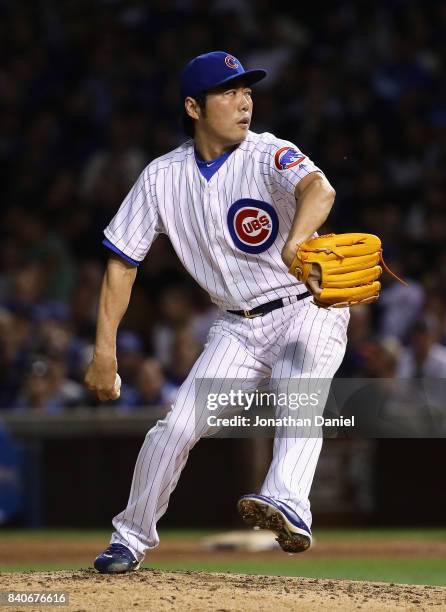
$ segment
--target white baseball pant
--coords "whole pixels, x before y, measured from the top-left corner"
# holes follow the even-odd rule
[[[146,551],[157,546],[159,541],[156,525],[167,509],[170,495],[177,483],[190,451],[204,432],[196,429],[196,413],[206,410],[206,406],[196,406],[195,380],[200,379],[220,379],[249,380],[252,389],[267,378],[282,381],[312,379],[331,379],[341,364],[346,349],[349,309],[325,309],[315,306],[309,297],[299,302],[290,298],[290,303],[263,316],[250,319],[223,312],[211,328],[206,345],[180,389],[170,412],[148,432],[137,460],[127,507],[112,520],[115,529],[110,542],[125,544],[139,560],[143,559]],[[285,502],[294,509],[307,525],[311,527],[311,512],[308,497],[322,445],[322,438],[316,432],[315,437],[288,436],[283,438],[276,429],[272,461],[260,493]],[[318,405],[318,414],[324,408]]]

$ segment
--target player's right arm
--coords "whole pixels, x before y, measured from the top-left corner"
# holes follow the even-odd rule
[[[85,383],[90,390],[95,391],[100,401],[113,400],[119,398],[119,392],[115,387],[117,369],[116,346],[116,341],[118,326],[126,311],[129,303],[133,285],[137,274],[137,267],[131,265],[117,256],[110,256],[102,284],[98,308],[96,337],[93,358],[86,372]]]
[[[101,401],[119,398],[119,390],[115,388],[117,370],[116,341],[118,326],[127,309],[137,272],[137,267],[147,254],[156,235],[163,232],[164,228],[155,203],[150,192],[149,165],[140,175],[109,224],[104,230],[105,238],[104,243],[113,253],[109,260],[102,284],[98,310],[96,339],[93,358],[85,377],[85,385],[95,392]]]

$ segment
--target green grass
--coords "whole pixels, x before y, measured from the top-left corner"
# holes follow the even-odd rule
[[[300,559],[295,563],[283,562],[275,560],[273,564],[266,561],[257,562],[253,561],[209,563],[191,562],[162,562],[152,563],[148,562],[148,566],[169,570],[181,569],[188,570],[216,572],[230,572],[248,574],[257,574],[276,575],[339,579],[378,581],[414,584],[429,584],[446,586],[446,559],[401,559],[397,560],[381,559],[365,559],[360,560],[340,559],[318,559],[306,560]]]
[[[315,529],[314,534],[315,540],[334,541],[339,539],[356,541],[365,539],[370,540],[381,538],[420,540],[446,540],[446,529],[436,528],[420,528],[400,528],[340,529]],[[17,539],[41,539],[56,538],[79,539],[102,538],[107,542],[110,536],[111,530],[101,530],[49,529],[38,529],[34,530],[16,529],[9,529],[1,528],[0,533],[0,540]],[[173,540],[177,538],[193,540],[214,534],[224,532],[226,528],[205,530],[189,529],[163,529],[159,531],[161,540]]]
[[[158,561],[147,559],[145,566],[169,570],[185,570],[255,574],[298,576],[320,578],[380,581],[389,582],[446,586],[446,558],[402,558],[398,559],[384,558],[377,559],[369,557],[350,559],[314,558],[303,556],[284,556],[283,561],[276,558],[272,561],[251,559],[241,561],[226,559],[219,562],[210,562],[184,559],[165,561]],[[446,540],[446,529],[415,529],[320,529],[315,531],[315,541],[347,541],[369,540],[387,538],[406,540]],[[54,538],[74,539],[78,540],[96,538],[108,542],[110,530],[12,530],[0,529],[0,539],[3,545],[13,545],[14,540],[46,540]],[[84,569],[91,566],[92,560],[86,558],[85,562],[64,564],[53,563],[13,566],[0,565],[0,572],[46,571]],[[195,540],[218,531],[214,530],[166,530],[160,530],[161,541],[171,541],[177,538]]]
[[[340,559],[298,559],[292,561],[288,560],[271,563],[264,561],[230,561],[214,562],[188,561],[184,560],[164,562],[148,562],[142,567],[149,567],[168,570],[186,570],[216,572],[229,572],[233,573],[296,576],[315,578],[364,580],[413,584],[425,584],[441,586],[446,586],[446,559],[362,559],[358,560]],[[35,565],[32,569],[21,566],[0,566],[0,572],[49,571],[85,569],[92,566],[87,563],[71,564],[45,564]]]
[[[434,528],[381,528],[359,529],[316,529],[313,532],[314,538],[326,541],[334,541],[338,539],[355,541],[364,539],[369,540],[387,538],[407,540],[446,540],[446,529]]]

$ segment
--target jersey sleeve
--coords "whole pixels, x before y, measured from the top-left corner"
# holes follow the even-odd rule
[[[150,191],[150,186],[146,168],[141,174],[122,203],[114,217],[104,231],[105,239],[103,243],[113,251],[122,256],[127,261],[136,265],[143,260],[155,238],[160,233],[164,233],[158,210]]]
[[[268,152],[268,162],[270,175],[275,186],[285,193],[294,194],[296,186],[304,177],[313,172],[322,172],[307,155],[292,143],[281,139],[274,138],[270,145]]]

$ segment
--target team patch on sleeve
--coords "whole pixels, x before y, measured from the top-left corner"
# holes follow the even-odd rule
[[[283,171],[289,169],[298,165],[302,163],[306,158],[306,156],[296,149],[292,147],[281,147],[275,154],[274,159],[275,167],[279,170]]]
[[[279,224],[277,213],[271,205],[262,201],[247,198],[238,200],[231,205],[228,211],[227,217],[228,227],[230,234],[235,246],[246,253],[257,254],[267,250],[274,242],[278,234]]]

